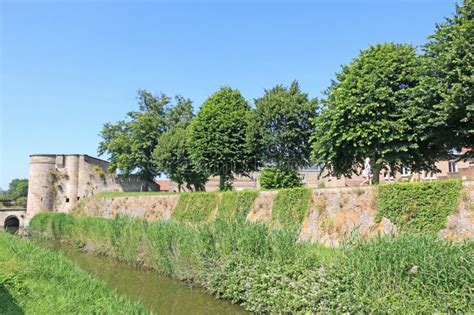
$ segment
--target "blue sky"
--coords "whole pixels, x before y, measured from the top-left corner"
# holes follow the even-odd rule
[[[454,0],[268,1],[26,1],[0,0],[1,116],[0,125],[0,187],[5,189],[11,179],[28,177],[28,155],[35,153],[84,153],[96,156],[102,123],[122,119],[127,112],[136,108],[136,90],[141,89],[173,95],[178,94],[193,99],[196,111],[208,95],[224,85],[238,88],[250,102],[266,89],[280,83],[287,84],[296,78],[304,90],[314,97],[320,96],[342,64],[346,64],[362,49],[379,42],[391,41],[421,45],[439,22],[454,11]]]

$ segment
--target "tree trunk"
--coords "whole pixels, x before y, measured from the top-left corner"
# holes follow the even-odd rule
[[[372,170],[373,176],[372,178],[373,184],[379,184],[380,180],[380,176],[381,168],[382,168],[380,164],[375,164],[372,166]]]
[[[219,177],[219,188],[222,192],[225,188],[225,176],[224,174],[220,174]]]

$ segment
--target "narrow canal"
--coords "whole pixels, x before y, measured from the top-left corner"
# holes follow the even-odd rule
[[[152,271],[139,269],[135,267],[121,263],[114,259],[94,255],[81,252],[71,246],[57,243],[43,243],[42,246],[59,252],[71,260],[77,267],[90,273],[96,278],[102,281],[122,295],[126,296],[131,299],[139,300],[149,309],[158,314],[247,314],[241,307],[231,304],[230,302],[217,299],[200,288],[191,286],[183,282],[164,276]]]

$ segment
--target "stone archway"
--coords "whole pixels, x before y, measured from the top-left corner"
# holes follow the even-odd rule
[[[20,221],[17,216],[11,215],[6,218],[4,222],[4,226],[5,230],[9,232],[14,234],[15,233],[19,230],[20,222]]]

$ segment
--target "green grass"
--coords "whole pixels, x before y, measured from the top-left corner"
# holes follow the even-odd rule
[[[252,205],[258,194],[258,191],[254,190],[245,190],[237,192],[233,191],[223,192],[221,199],[218,206],[217,219],[230,220],[237,218],[240,219],[245,219],[247,214],[250,212]]]
[[[447,216],[456,210],[458,204],[462,186],[461,180],[447,180],[441,181],[410,183],[398,183],[378,186],[378,196],[377,200],[379,211],[376,219],[379,220],[383,217],[390,219],[397,227],[401,232],[418,233],[437,233],[445,226]]]
[[[120,314],[145,314],[149,313],[140,303],[130,301],[120,296],[86,273],[77,269],[65,258],[57,253],[46,250],[26,240],[12,236],[4,232],[0,232],[0,314]]]
[[[473,288],[474,242],[468,242],[457,244],[441,240],[432,235],[403,235],[399,237],[376,238],[369,242],[356,242],[339,249],[333,249],[311,244],[298,242],[293,229],[273,229],[270,225],[245,223],[241,220],[217,220],[211,224],[189,225],[186,221],[172,220],[168,222],[149,222],[139,219],[119,216],[112,220],[96,218],[70,217],[53,213],[41,213],[33,218],[30,224],[30,231],[33,237],[57,239],[86,246],[91,250],[114,257],[125,262],[147,267],[169,275],[201,285],[218,297],[228,299],[243,306],[248,310],[260,313],[412,313],[467,313],[473,311]]]

